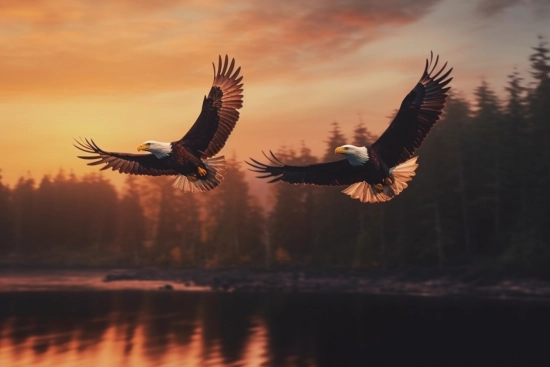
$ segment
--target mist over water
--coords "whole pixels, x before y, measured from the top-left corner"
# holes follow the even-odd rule
[[[273,293],[269,294],[123,290],[83,291],[28,291],[0,293],[0,366],[354,366],[385,365],[547,365],[550,359],[547,353],[547,339],[543,338],[550,326],[549,303],[541,302],[336,294]]]

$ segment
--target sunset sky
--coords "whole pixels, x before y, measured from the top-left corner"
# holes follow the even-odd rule
[[[452,88],[468,98],[483,78],[500,94],[514,66],[528,80],[528,58],[539,34],[550,38],[550,0],[345,0],[301,0],[273,2],[246,0],[223,1],[175,0],[1,0],[0,5],[0,145],[2,149],[0,165],[3,182],[12,185],[29,170],[37,180],[45,174],[55,175],[61,168],[80,174],[98,170],[86,166],[72,145],[73,136],[92,137],[104,150],[136,152],[136,145],[147,140],[172,141],[181,138],[198,116],[203,96],[208,93],[212,80],[212,63],[221,53],[235,58],[244,76],[244,104],[239,122],[222,153],[240,158],[261,157],[261,150],[276,149],[283,145],[299,147],[303,140],[317,156],[324,153],[327,134],[333,121],[339,122],[348,137],[360,116],[373,132],[381,133],[389,121],[388,117],[418,80],[431,49],[455,68]],[[122,182],[120,174],[109,171],[104,175],[118,185]]]

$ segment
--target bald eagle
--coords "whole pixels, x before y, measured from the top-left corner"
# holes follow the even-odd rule
[[[282,162],[270,151],[271,157],[264,154],[270,163],[265,164],[253,159],[247,163],[254,168],[250,170],[263,174],[257,178],[271,178],[270,183],[280,181],[295,184],[323,185],[328,186],[351,185],[342,192],[362,202],[376,203],[390,200],[404,190],[414,175],[418,165],[413,154],[420,146],[432,127],[439,119],[446,102],[450,87],[445,87],[453,78],[449,78],[452,68],[445,72],[446,64],[436,72],[439,56],[434,60],[432,52],[430,58],[426,60],[425,69],[419,81],[409,94],[405,97],[397,114],[385,132],[370,146],[362,146],[344,145],[336,148],[334,153],[343,155],[346,159],[316,164],[298,165],[288,165]]]
[[[211,158],[220,151],[225,144],[239,117],[239,110],[243,104],[243,91],[242,76],[239,77],[240,67],[235,70],[235,59],[229,64],[227,54],[223,63],[220,55],[218,62],[218,69],[213,62],[214,74],[214,80],[208,96],[203,97],[202,109],[197,120],[187,133],[180,140],[169,142],[147,141],[137,147],[138,152],[145,151],[150,154],[139,154],[108,152],[100,149],[94,141],[86,139],[77,141],[75,147],[91,155],[77,157],[87,160],[93,160],[88,165],[106,165],[100,170],[110,169],[132,175],[143,175],[158,176],[169,175],[178,176],[172,186],[186,192],[201,192],[210,190],[219,185],[226,172],[226,164],[224,156]]]

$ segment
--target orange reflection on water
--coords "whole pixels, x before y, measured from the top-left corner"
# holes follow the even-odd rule
[[[249,367],[262,366],[268,362],[268,339],[266,327],[260,319],[256,319],[255,322],[256,326],[250,330],[251,332],[243,356],[243,367]]]
[[[93,367],[102,366],[213,366],[261,366],[267,364],[267,332],[264,323],[259,319],[255,319],[249,333],[240,361],[225,361],[222,355],[220,340],[207,342],[200,320],[191,326],[192,332],[187,344],[177,340],[182,337],[173,331],[162,335],[148,332],[154,319],[142,313],[136,323],[120,323],[118,319],[121,315],[111,314],[108,320],[93,320],[99,322],[108,321],[108,325],[98,336],[92,331],[90,336],[87,329],[78,328],[68,333],[52,333],[41,335],[35,332],[40,329],[30,325],[26,327],[16,326],[16,320],[12,318],[5,323],[0,331],[0,366],[19,366],[23,367],[34,366],[40,367],[53,366],[59,367],[66,366]],[[34,334],[21,339],[20,334],[25,332],[25,328],[33,328]],[[41,320],[35,320],[38,324]]]

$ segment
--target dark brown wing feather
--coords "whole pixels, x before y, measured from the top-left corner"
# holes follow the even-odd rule
[[[84,139],[83,141],[76,141],[75,147],[84,152],[93,155],[87,156],[78,156],[78,158],[94,161],[87,164],[91,166],[102,164],[106,165],[100,169],[103,170],[110,168],[114,171],[118,171],[122,173],[137,175],[149,175],[153,176],[170,175],[175,175],[179,173],[172,169],[173,163],[170,157],[159,159],[152,154],[135,154],[125,153],[107,152],[100,149],[93,140]]]
[[[434,60],[431,52],[431,59],[427,60],[424,72],[420,80],[414,88],[404,99],[396,116],[388,128],[372,146],[376,149],[379,155],[388,167],[393,167],[411,158],[416,149],[420,146],[432,127],[439,119],[446,102],[447,92],[451,87],[445,87],[453,78],[449,78],[452,68],[440,76],[445,70],[447,63],[436,73],[432,76],[439,60],[439,56]]]
[[[261,178],[272,178],[269,183],[281,181],[293,184],[305,184],[331,186],[344,185],[348,185],[362,180],[362,174],[364,168],[352,166],[347,159],[332,162],[304,165],[287,165],[282,162],[270,151],[271,158],[264,154],[271,165],[265,164],[251,158],[252,163],[245,162],[252,167],[251,171],[264,174],[256,177]]]
[[[189,150],[193,152],[200,153],[202,158],[210,157],[218,153],[225,144],[239,117],[238,109],[242,108],[243,102],[243,84],[241,83],[243,76],[239,77],[240,67],[234,71],[235,63],[233,58],[229,66],[227,54],[223,66],[221,55],[219,58],[218,68],[217,72],[214,63],[214,79],[213,84],[208,96],[204,98],[202,110],[197,120],[188,132],[178,143],[183,145]]]

